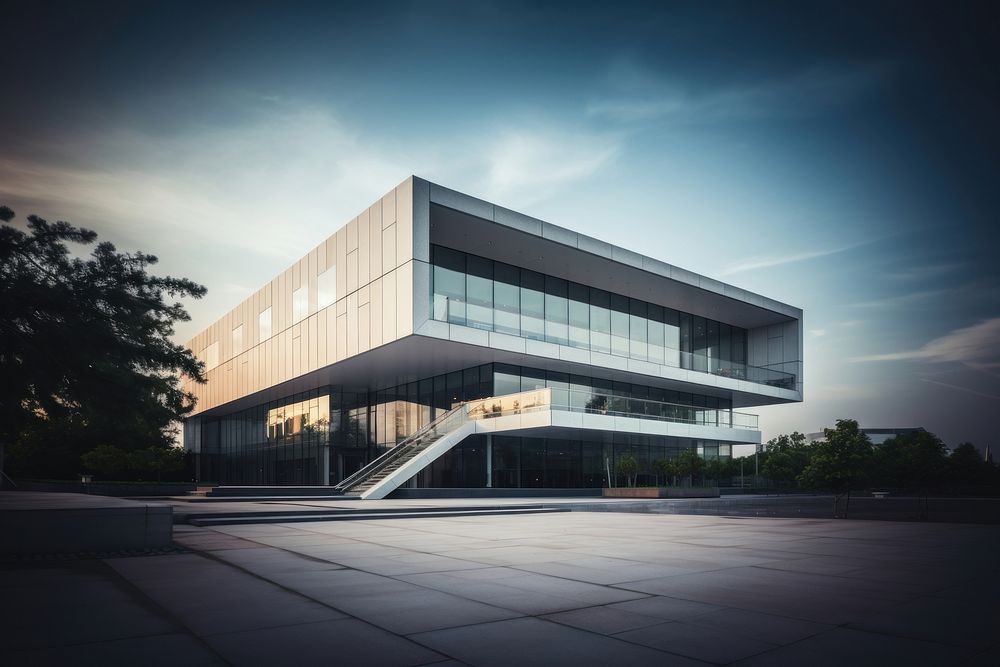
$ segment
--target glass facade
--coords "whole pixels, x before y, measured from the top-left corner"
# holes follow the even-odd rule
[[[435,320],[537,340],[781,387],[795,388],[795,376],[788,373],[747,365],[747,331],[739,327],[462,252],[436,245],[432,249],[431,317]]]
[[[577,410],[613,414],[627,414],[709,425],[730,425],[733,413],[727,399],[504,364],[485,364],[372,392],[350,393],[327,387],[218,418],[201,420],[202,465],[201,479],[228,484],[335,484],[462,401],[551,387],[553,403]],[[620,456],[630,452],[640,463],[640,483],[644,462],[675,456],[682,449],[699,448],[705,457],[730,456],[729,444],[659,436],[596,432],[586,440],[496,436],[488,452],[483,437],[471,437],[416,476],[418,487],[480,487],[484,486],[563,487],[600,486]]]
[[[418,475],[417,486],[433,488],[481,488],[485,486],[496,488],[595,488],[609,485],[609,473],[613,485],[625,486],[625,479],[616,473],[618,462],[625,456],[632,456],[638,464],[636,483],[640,485],[652,485],[666,481],[656,476],[653,465],[656,460],[676,458],[681,451],[694,449],[707,460],[731,457],[731,445],[726,443],[660,436],[630,434],[594,433],[587,439],[538,438],[495,435],[489,444],[485,435],[471,436],[435,461]]]

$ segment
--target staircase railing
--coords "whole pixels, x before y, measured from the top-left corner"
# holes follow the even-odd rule
[[[467,404],[463,403],[444,413],[385,453],[372,461],[334,486],[335,489],[345,492],[353,486],[376,474],[392,463],[411,454],[417,453],[429,444],[466,421],[467,411]]]
[[[362,484],[396,462],[409,460],[441,438],[459,428],[468,421],[498,417],[503,415],[529,412],[551,405],[551,389],[537,389],[524,392],[464,402],[446,412],[374,460],[333,487],[342,493],[347,493],[351,488]]]

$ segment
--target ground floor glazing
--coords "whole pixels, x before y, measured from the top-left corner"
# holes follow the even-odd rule
[[[197,452],[199,480],[231,485],[334,485],[462,401],[549,387],[555,402],[584,409],[593,404],[630,414],[653,413],[647,417],[707,425],[732,424],[733,416],[729,399],[504,364],[486,364],[372,392],[352,392],[332,387],[323,387],[220,417],[189,419],[185,425],[185,445]],[[585,488],[616,484],[618,463],[626,454],[637,460],[639,484],[655,482],[655,460],[676,458],[682,450],[695,450],[706,459],[730,457],[731,444],[724,442],[636,434],[595,431],[581,437],[551,437],[471,436],[419,473],[409,485],[434,488]]]

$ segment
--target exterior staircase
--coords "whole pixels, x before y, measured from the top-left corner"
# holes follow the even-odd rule
[[[461,404],[440,416],[381,456],[333,487],[335,493],[367,499],[382,499],[431,463],[470,435],[476,432],[476,421],[508,414],[548,407],[551,403],[551,389],[536,390],[472,401]]]
[[[365,499],[376,499],[383,498],[435,459],[450,449],[474,431],[474,424],[468,419],[468,404],[462,404],[445,413],[334,487],[336,491],[344,495],[355,496]]]

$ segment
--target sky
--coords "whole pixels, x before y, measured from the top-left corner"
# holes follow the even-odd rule
[[[18,212],[85,225],[124,250],[142,250],[161,257],[157,271],[206,284],[209,295],[188,305],[193,321],[178,325],[176,339],[183,343],[411,174],[803,308],[805,347],[804,403],[758,408],[764,439],[793,430],[813,432],[850,417],[869,427],[925,426],[953,447],[963,441],[1000,446],[993,417],[1000,407],[1000,16],[988,3],[540,3],[453,1],[316,3],[140,2],[60,3],[8,0],[1,3],[0,201]]]

